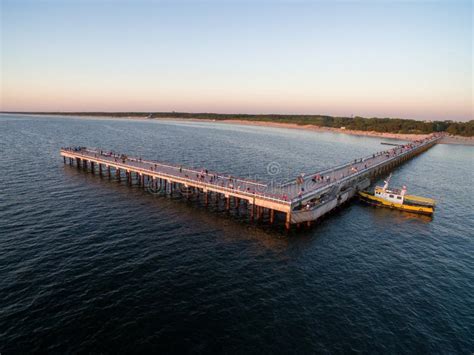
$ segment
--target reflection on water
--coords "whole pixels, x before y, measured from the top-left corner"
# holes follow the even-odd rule
[[[428,215],[413,213],[406,211],[399,210],[395,209],[391,209],[379,206],[376,206],[365,203],[362,201],[357,201],[360,205],[370,209],[376,218],[383,221],[391,220],[391,223],[403,223],[411,220],[423,222],[428,223],[432,221],[436,212],[436,208],[434,215]]]

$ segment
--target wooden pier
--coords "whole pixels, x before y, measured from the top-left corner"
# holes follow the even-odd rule
[[[370,184],[369,180],[392,169],[398,165],[433,146],[441,137],[433,136],[427,139],[409,143],[322,171],[296,177],[293,181],[282,184],[269,184],[220,174],[206,170],[200,170],[132,157],[108,151],[83,147],[69,148],[61,148],[60,153],[65,162],[91,171],[130,184],[134,183],[154,191],[169,193],[178,192],[187,197],[194,192],[202,195],[206,206],[212,194],[217,199],[225,199],[225,208],[229,211],[232,202],[234,208],[239,208],[243,205],[249,213],[250,220],[261,220],[266,213],[270,223],[274,223],[276,213],[284,214],[285,225],[288,230],[291,224],[310,223],[349,200],[358,190],[366,188]]]

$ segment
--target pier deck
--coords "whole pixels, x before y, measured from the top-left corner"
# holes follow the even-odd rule
[[[82,148],[62,148],[60,154],[72,164],[76,162],[77,166],[90,167],[93,173],[96,165],[101,175],[105,170],[110,178],[113,172],[119,181],[124,173],[127,182],[131,184],[135,173],[136,182],[143,186],[162,187],[167,192],[171,192],[179,187],[203,193],[207,204],[209,192],[223,196],[226,200],[226,208],[230,209],[230,199],[234,198],[234,205],[240,206],[240,201],[246,201],[250,208],[251,217],[261,218],[265,210],[269,211],[269,220],[273,223],[275,211],[286,213],[286,225],[289,229],[290,223],[309,222],[321,216],[321,211],[315,213],[322,201],[321,196],[325,196],[327,201],[329,192],[333,195],[328,197],[339,201],[341,197],[338,193],[352,186],[354,191],[359,187],[358,183],[368,178],[373,178],[434,145],[440,137],[433,136],[424,140],[409,143],[322,171],[300,176],[285,184],[269,184],[212,172],[203,169],[199,170],[160,162],[129,157],[125,155],[98,149]],[[311,211],[302,213],[301,208],[306,204]]]

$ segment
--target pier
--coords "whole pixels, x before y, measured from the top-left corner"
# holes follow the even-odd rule
[[[267,219],[271,225],[281,213],[287,230],[293,224],[309,224],[351,199],[358,191],[367,188],[374,179],[433,146],[442,137],[432,136],[426,139],[395,146],[391,149],[380,152],[328,169],[298,176],[294,179],[283,184],[265,183],[221,174],[203,169],[196,169],[128,156],[109,151],[84,147],[73,147],[61,148],[60,153],[66,163],[118,181],[124,181],[129,185],[136,184],[155,192],[171,194],[178,193],[187,199],[191,195],[197,195],[202,198],[206,206],[213,197],[216,201],[223,200],[226,211],[232,208],[244,208],[248,213],[251,221]]]

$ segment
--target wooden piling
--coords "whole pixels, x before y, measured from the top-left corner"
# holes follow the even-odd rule
[[[288,212],[286,214],[285,224],[285,228],[288,230],[290,229],[291,223],[291,214],[292,213]]]

